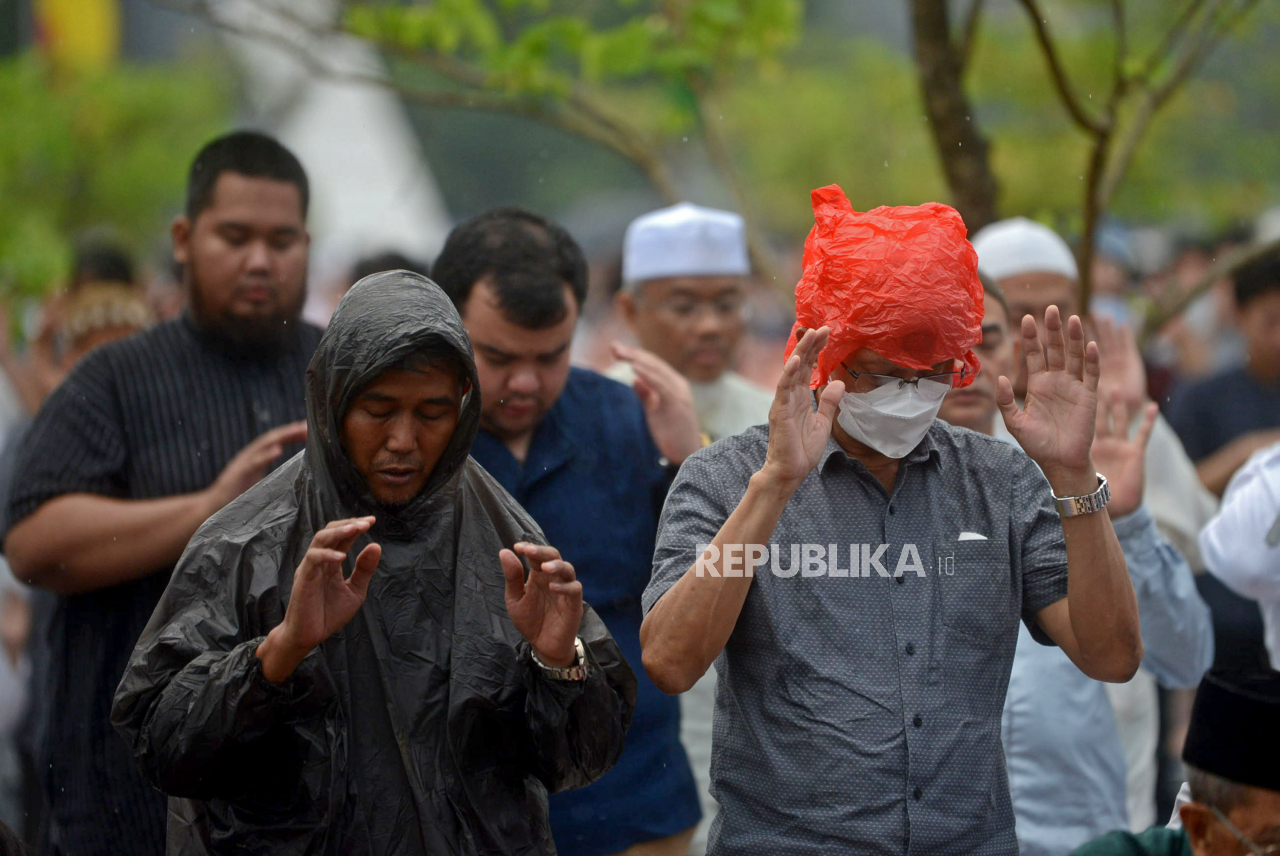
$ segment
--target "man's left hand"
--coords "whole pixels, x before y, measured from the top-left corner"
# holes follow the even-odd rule
[[[506,581],[505,600],[508,612],[516,628],[530,644],[540,660],[549,667],[562,668],[572,665],[576,656],[575,642],[583,612],[583,590],[572,565],[563,559],[554,547],[521,542],[514,545],[514,550],[502,549],[499,555]],[[517,554],[529,560],[530,572],[526,580],[524,567]]]
[[[615,358],[630,363],[635,373],[634,389],[642,403],[650,433],[661,454],[672,463],[679,464],[702,446],[702,436],[689,383],[683,376],[658,356],[646,350],[615,343],[611,347]]]
[[[1095,428],[1099,374],[1099,353],[1096,343],[1085,344],[1083,326],[1077,315],[1069,319],[1065,341],[1059,312],[1056,306],[1049,306],[1045,316],[1046,337],[1042,341],[1033,318],[1029,314],[1022,319],[1021,332],[1028,374],[1024,408],[1018,409],[1010,379],[1002,376],[998,381],[997,402],[1009,431],[1022,448],[1040,467],[1058,496],[1091,494],[1097,487],[1096,472],[1090,454]]]
[[[1145,405],[1142,421],[1133,437],[1129,437],[1130,413],[1128,405],[1119,391],[1113,389],[1110,396],[1098,406],[1096,432],[1091,452],[1096,470],[1108,479],[1111,496],[1109,511],[1113,519],[1135,512],[1143,500],[1145,470],[1144,456],[1159,408],[1153,401]]]

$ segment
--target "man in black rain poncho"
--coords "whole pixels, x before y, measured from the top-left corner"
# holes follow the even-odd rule
[[[168,853],[345,854],[553,854],[545,791],[584,786],[606,772],[618,758],[634,704],[636,680],[604,626],[582,599],[581,584],[521,507],[467,455],[479,424],[480,402],[472,351],[458,314],[442,291],[421,276],[400,271],[367,276],[342,299],[309,367],[307,449],[208,521],[193,537],[139,642],[116,696],[113,717],[147,778],[170,796]],[[513,546],[530,565],[529,578],[511,550]]]

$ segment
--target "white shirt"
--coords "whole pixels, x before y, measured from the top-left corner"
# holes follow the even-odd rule
[[[1200,548],[1208,569],[1235,593],[1258,602],[1264,623],[1266,645],[1273,668],[1280,668],[1280,443],[1259,451],[1233,476],[1225,493],[1219,514],[1206,526],[1200,536]]]

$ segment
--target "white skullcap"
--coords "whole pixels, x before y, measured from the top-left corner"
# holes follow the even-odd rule
[[[688,276],[744,276],[751,273],[743,218],[734,213],[701,207],[688,203],[681,203],[639,217],[628,226],[624,237],[622,271],[623,285],[629,288],[640,282],[662,278]]]
[[[979,271],[998,281],[1010,277],[1030,273],[1050,273],[1062,275],[1074,281],[1079,279],[1076,260],[1066,242],[1054,231],[1043,225],[1023,217],[1015,217],[986,226],[975,235],[971,242],[978,256]]]

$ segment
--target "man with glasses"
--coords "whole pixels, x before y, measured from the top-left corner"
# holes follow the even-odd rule
[[[644,215],[631,223],[625,234],[622,267],[623,289],[616,298],[620,311],[637,336],[642,350],[615,345],[615,356],[621,361],[607,373],[616,380],[637,385],[640,393],[653,375],[668,366],[689,380],[701,429],[714,441],[767,421],[772,396],[731,369],[732,361],[744,335],[751,272],[743,221],[740,215],[684,203]]]
[[[948,389],[969,384],[979,365],[973,352],[983,315],[977,260],[958,213],[938,203],[857,213],[837,186],[814,191],[815,226],[805,246],[805,274],[797,287],[797,327],[767,424],[695,452],[682,466],[663,509],[641,633],[644,668],[668,693],[685,691],[715,662],[719,671],[712,789],[722,808],[711,831],[711,854],[907,853],[1017,854],[1018,849],[1000,739],[1000,717],[1020,619],[1043,644],[1058,644],[1085,673],[1101,681],[1128,680],[1143,654],[1134,592],[1105,507],[1109,493],[1090,456],[1097,409],[1098,355],[1076,316],[1064,323],[1054,306],[1047,311],[1045,336],[1025,317],[1020,331],[1030,368],[1025,408],[1016,406],[1007,377],[999,382],[998,404],[1023,450],[934,419]]]
[[[1180,804],[1171,823],[1136,835],[1122,831],[1112,832],[1076,850],[1073,856],[1280,856],[1280,743],[1277,739],[1277,724],[1280,720],[1280,672],[1244,673],[1212,672],[1200,683],[1183,752],[1188,781],[1183,790],[1190,798]]]

